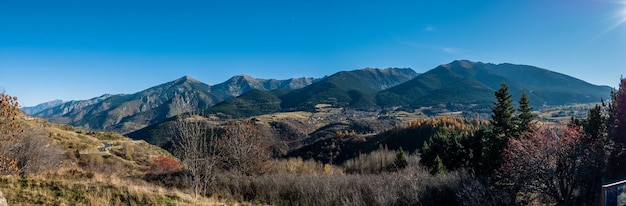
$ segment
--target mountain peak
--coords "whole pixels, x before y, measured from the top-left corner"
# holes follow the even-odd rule
[[[244,74],[240,74],[242,75],[237,75],[248,81],[252,81],[257,80],[257,79],[251,76]]]
[[[465,68],[468,69],[474,67],[474,65],[479,64],[483,64],[480,62],[474,62],[467,60],[455,60],[450,63],[442,65],[444,68],[449,69],[453,67],[461,68]]]
[[[203,83],[198,80],[188,75],[186,75],[184,76],[179,78],[165,84],[163,85],[177,85],[184,84],[195,83]],[[157,87],[161,86],[160,84],[159,86],[155,86]]]
[[[186,75],[176,80],[176,82],[201,82],[196,79],[188,75]]]

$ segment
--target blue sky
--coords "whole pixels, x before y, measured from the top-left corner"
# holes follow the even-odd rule
[[[516,63],[536,66],[567,74],[595,84],[617,86],[620,75],[626,74],[626,23],[626,5],[624,1],[602,0],[589,0],[459,1],[431,0],[389,1],[275,1],[271,0],[257,1],[134,1],[130,0],[22,1],[0,0],[0,86],[6,93],[18,97],[22,105],[31,106],[54,99],[73,100],[87,99],[107,93],[133,93],[188,75],[209,84],[217,84],[234,75],[245,74],[260,78],[322,77],[339,71],[366,68],[408,67],[422,73],[439,65],[460,59],[493,63]]]

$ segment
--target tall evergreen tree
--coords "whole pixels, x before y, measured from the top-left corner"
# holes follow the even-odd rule
[[[501,166],[503,162],[502,154],[506,147],[507,142],[510,137],[514,136],[516,129],[516,119],[514,115],[515,111],[512,105],[513,101],[511,96],[508,91],[508,86],[506,83],[502,83],[499,88],[494,94],[496,98],[492,112],[490,123],[491,123],[491,129],[487,133],[483,133],[483,141],[481,167],[482,173],[489,175]]]
[[[397,151],[396,156],[394,162],[395,167],[399,170],[399,169],[403,169],[407,167],[408,163],[405,153],[402,147],[400,147],[398,153]]]
[[[515,135],[523,135],[528,132],[532,132],[532,121],[534,120],[535,116],[532,112],[533,108],[531,107],[530,102],[526,93],[527,92],[522,92],[521,96],[519,100],[519,106],[518,110],[519,114],[517,115],[518,127],[517,133],[519,133]]]
[[[595,190],[592,188],[601,188],[602,183],[602,179],[607,171],[605,169],[607,165],[607,151],[609,151],[610,143],[607,137],[607,118],[604,112],[605,104],[603,100],[601,105],[596,105],[588,111],[587,117],[583,121],[582,126],[585,136],[581,139],[582,143],[579,149],[588,152],[584,155],[591,161],[582,162],[581,167],[587,168],[582,171],[586,171],[585,178],[578,182],[583,188],[588,188],[585,193],[583,190],[583,200],[590,205],[598,202],[598,193],[589,190]]]
[[[608,135],[614,144],[614,147],[610,155],[608,172],[610,177],[616,178],[617,177],[622,177],[626,176],[626,78],[621,77],[618,91],[613,91],[611,94],[612,99],[609,105],[609,114],[607,128]]]
[[[596,105],[588,111],[586,119],[582,122],[582,126],[585,133],[588,137],[589,141],[600,141],[605,142],[607,133],[607,124],[606,126],[607,118],[604,113],[603,108],[605,104],[602,101],[602,105]]]
[[[492,113],[490,122],[493,127],[493,131],[496,136],[501,139],[507,139],[512,136],[513,136],[516,129],[515,118],[514,114],[515,110],[512,105],[513,102],[512,97],[509,93],[508,89],[508,85],[506,83],[502,83],[499,88],[495,93],[496,100],[494,103],[494,108],[492,109]]]

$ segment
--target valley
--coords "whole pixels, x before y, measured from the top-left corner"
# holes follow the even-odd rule
[[[43,204],[93,204],[101,198],[114,205],[125,203],[155,205],[244,205],[267,204],[290,205],[297,204],[310,205],[319,200],[334,206],[351,197],[350,202],[393,204],[457,204],[466,198],[477,198],[466,192],[476,187],[498,197],[506,194],[490,190],[494,188],[509,191],[502,182],[480,182],[479,178],[487,178],[500,170],[499,161],[510,136],[520,137],[544,130],[547,125],[586,124],[602,99],[611,99],[610,87],[593,85],[565,75],[530,66],[506,64],[488,64],[463,60],[444,64],[422,74],[409,69],[366,69],[340,72],[323,78],[294,78],[290,80],[263,80],[244,75],[234,77],[221,84],[210,86],[188,76],[133,94],[105,95],[87,100],[63,102],[59,100],[31,108],[21,108],[25,112],[39,111],[31,115],[17,111],[15,121],[27,134],[16,133],[18,139],[32,142],[18,143],[8,148],[21,148],[23,144],[51,158],[38,161],[11,153],[19,162],[17,176],[0,176],[0,185],[11,190],[1,192],[10,203]],[[401,189],[381,191],[388,182],[398,188],[420,185],[406,193]],[[509,118],[513,126],[501,125],[496,120],[500,115]],[[446,199],[434,193],[442,192],[462,199]],[[84,193],[82,188],[98,188],[95,194]],[[375,194],[388,199],[361,199]],[[499,107],[506,107],[510,113],[500,113]],[[40,165],[30,170],[29,164]]]

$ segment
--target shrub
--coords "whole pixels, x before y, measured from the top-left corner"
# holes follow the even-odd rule
[[[395,164],[402,164],[403,161],[398,156],[401,152],[387,149],[387,147],[380,147],[379,149],[373,152],[366,154],[361,154],[356,158],[348,160],[342,165],[347,173],[374,174],[383,172],[388,171],[395,171],[403,165],[398,166]],[[415,154],[410,154],[412,155],[405,156],[406,165],[404,167],[418,166],[419,162],[419,155]]]
[[[177,171],[182,169],[184,165],[176,160],[168,156],[165,156],[161,155],[163,156],[158,156],[153,160],[150,168],[150,172],[155,173],[159,173],[172,172]]]
[[[374,174],[329,175],[325,176],[311,175],[271,174],[255,177],[246,176],[235,173],[219,174],[212,192],[217,197],[238,199],[240,201],[251,201],[274,205],[458,205],[461,201],[456,194],[461,188],[463,175],[457,171],[443,175],[430,175],[425,169],[413,167],[398,172]]]

